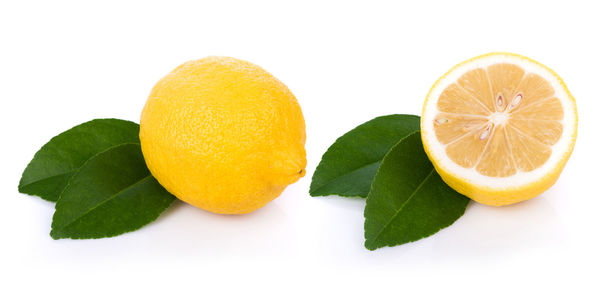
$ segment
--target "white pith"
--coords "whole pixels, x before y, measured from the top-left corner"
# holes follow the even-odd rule
[[[525,58],[508,54],[495,54],[470,61],[457,67],[440,79],[431,90],[424,109],[422,120],[422,127],[424,143],[429,145],[429,153],[436,162],[436,166],[448,173],[458,177],[473,185],[489,188],[493,190],[505,190],[511,188],[516,188],[539,180],[556,169],[559,165],[564,155],[567,155],[576,134],[576,111],[574,103],[570,98],[568,93],[558,77],[546,68]],[[477,68],[483,68],[498,63],[509,63],[517,65],[524,69],[526,73],[534,73],[543,77],[550,83],[555,92],[554,96],[559,99],[563,107],[564,114],[562,122],[563,128],[562,136],[552,147],[552,153],[547,162],[535,170],[528,172],[518,171],[515,175],[504,177],[493,177],[482,175],[473,168],[465,168],[453,162],[447,155],[445,151],[445,146],[438,141],[434,130],[434,120],[438,113],[437,102],[443,90],[468,71]],[[500,113],[490,115],[490,120],[503,123],[508,118]]]

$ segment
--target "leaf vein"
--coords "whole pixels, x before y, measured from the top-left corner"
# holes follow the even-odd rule
[[[92,212],[96,209],[112,200],[126,192],[131,189],[144,182],[148,179],[153,177],[151,174],[147,176],[132,184],[116,194],[113,195],[94,206],[92,207],[82,214],[70,221],[65,223],[64,225],[59,228],[53,228],[52,231],[56,232],[56,231],[65,229],[66,228],[74,223]]]
[[[53,178],[58,178],[56,177],[64,176],[75,173],[77,171],[71,171],[63,173],[50,176],[25,184],[17,186],[19,187],[17,188],[22,189],[29,186],[35,185],[35,184],[43,182]]]
[[[406,201],[404,201],[402,205],[398,208],[394,214],[390,219],[375,236],[372,240],[372,242],[375,242],[383,232],[384,232],[400,213],[408,203],[420,190],[428,179],[432,176],[435,171],[432,167],[432,169],[430,172],[423,180],[415,189],[412,194],[408,197]]]
[[[342,178],[346,177],[352,174],[369,167],[382,162],[382,158],[378,160],[364,165],[354,169],[341,175],[336,177],[317,187],[312,190],[311,189],[311,193],[315,193],[319,191],[321,189],[331,184],[336,182]]]

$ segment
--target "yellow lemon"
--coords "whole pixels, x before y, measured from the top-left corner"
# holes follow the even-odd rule
[[[209,57],[199,60],[186,62],[161,79],[153,88],[142,112],[140,124],[140,137],[143,154],[151,173],[169,192],[185,202],[209,211],[222,214],[245,214],[262,207],[280,195],[287,185],[295,182],[305,174],[306,158],[305,148],[305,124],[301,109],[295,97],[283,83],[258,66],[248,62],[228,57]]]
[[[556,182],[572,151],[576,140],[578,119],[575,100],[560,77],[553,71],[541,64],[523,56],[507,53],[491,53],[468,60],[454,67],[434,84],[426,98],[421,119],[422,139],[425,150],[436,169],[445,182],[457,191],[480,203],[498,206],[511,204],[532,198],[542,193]]]

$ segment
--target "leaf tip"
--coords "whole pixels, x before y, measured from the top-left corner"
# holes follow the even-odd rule
[[[62,237],[56,230],[52,229],[49,234],[52,239],[57,240],[62,238]]]
[[[332,194],[322,190],[323,186],[318,186],[318,187],[311,184],[309,191],[309,195],[312,197],[318,197],[330,195]]]
[[[309,195],[312,197],[323,196],[323,194],[321,193],[319,193],[318,189],[312,188],[309,191]]]
[[[380,247],[378,247],[374,245],[370,242],[368,241],[370,240],[365,240],[364,246],[367,250],[372,251],[373,251]]]

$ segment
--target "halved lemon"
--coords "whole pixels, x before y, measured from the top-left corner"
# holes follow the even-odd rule
[[[421,119],[422,139],[425,150],[436,169],[445,182],[457,191],[480,203],[497,206],[507,205],[535,197],[551,187],[557,180],[573,149],[577,133],[577,113],[575,100],[560,77],[553,71],[541,64],[523,56],[507,53],[489,53],[466,61],[455,66],[435,83],[426,98]]]

